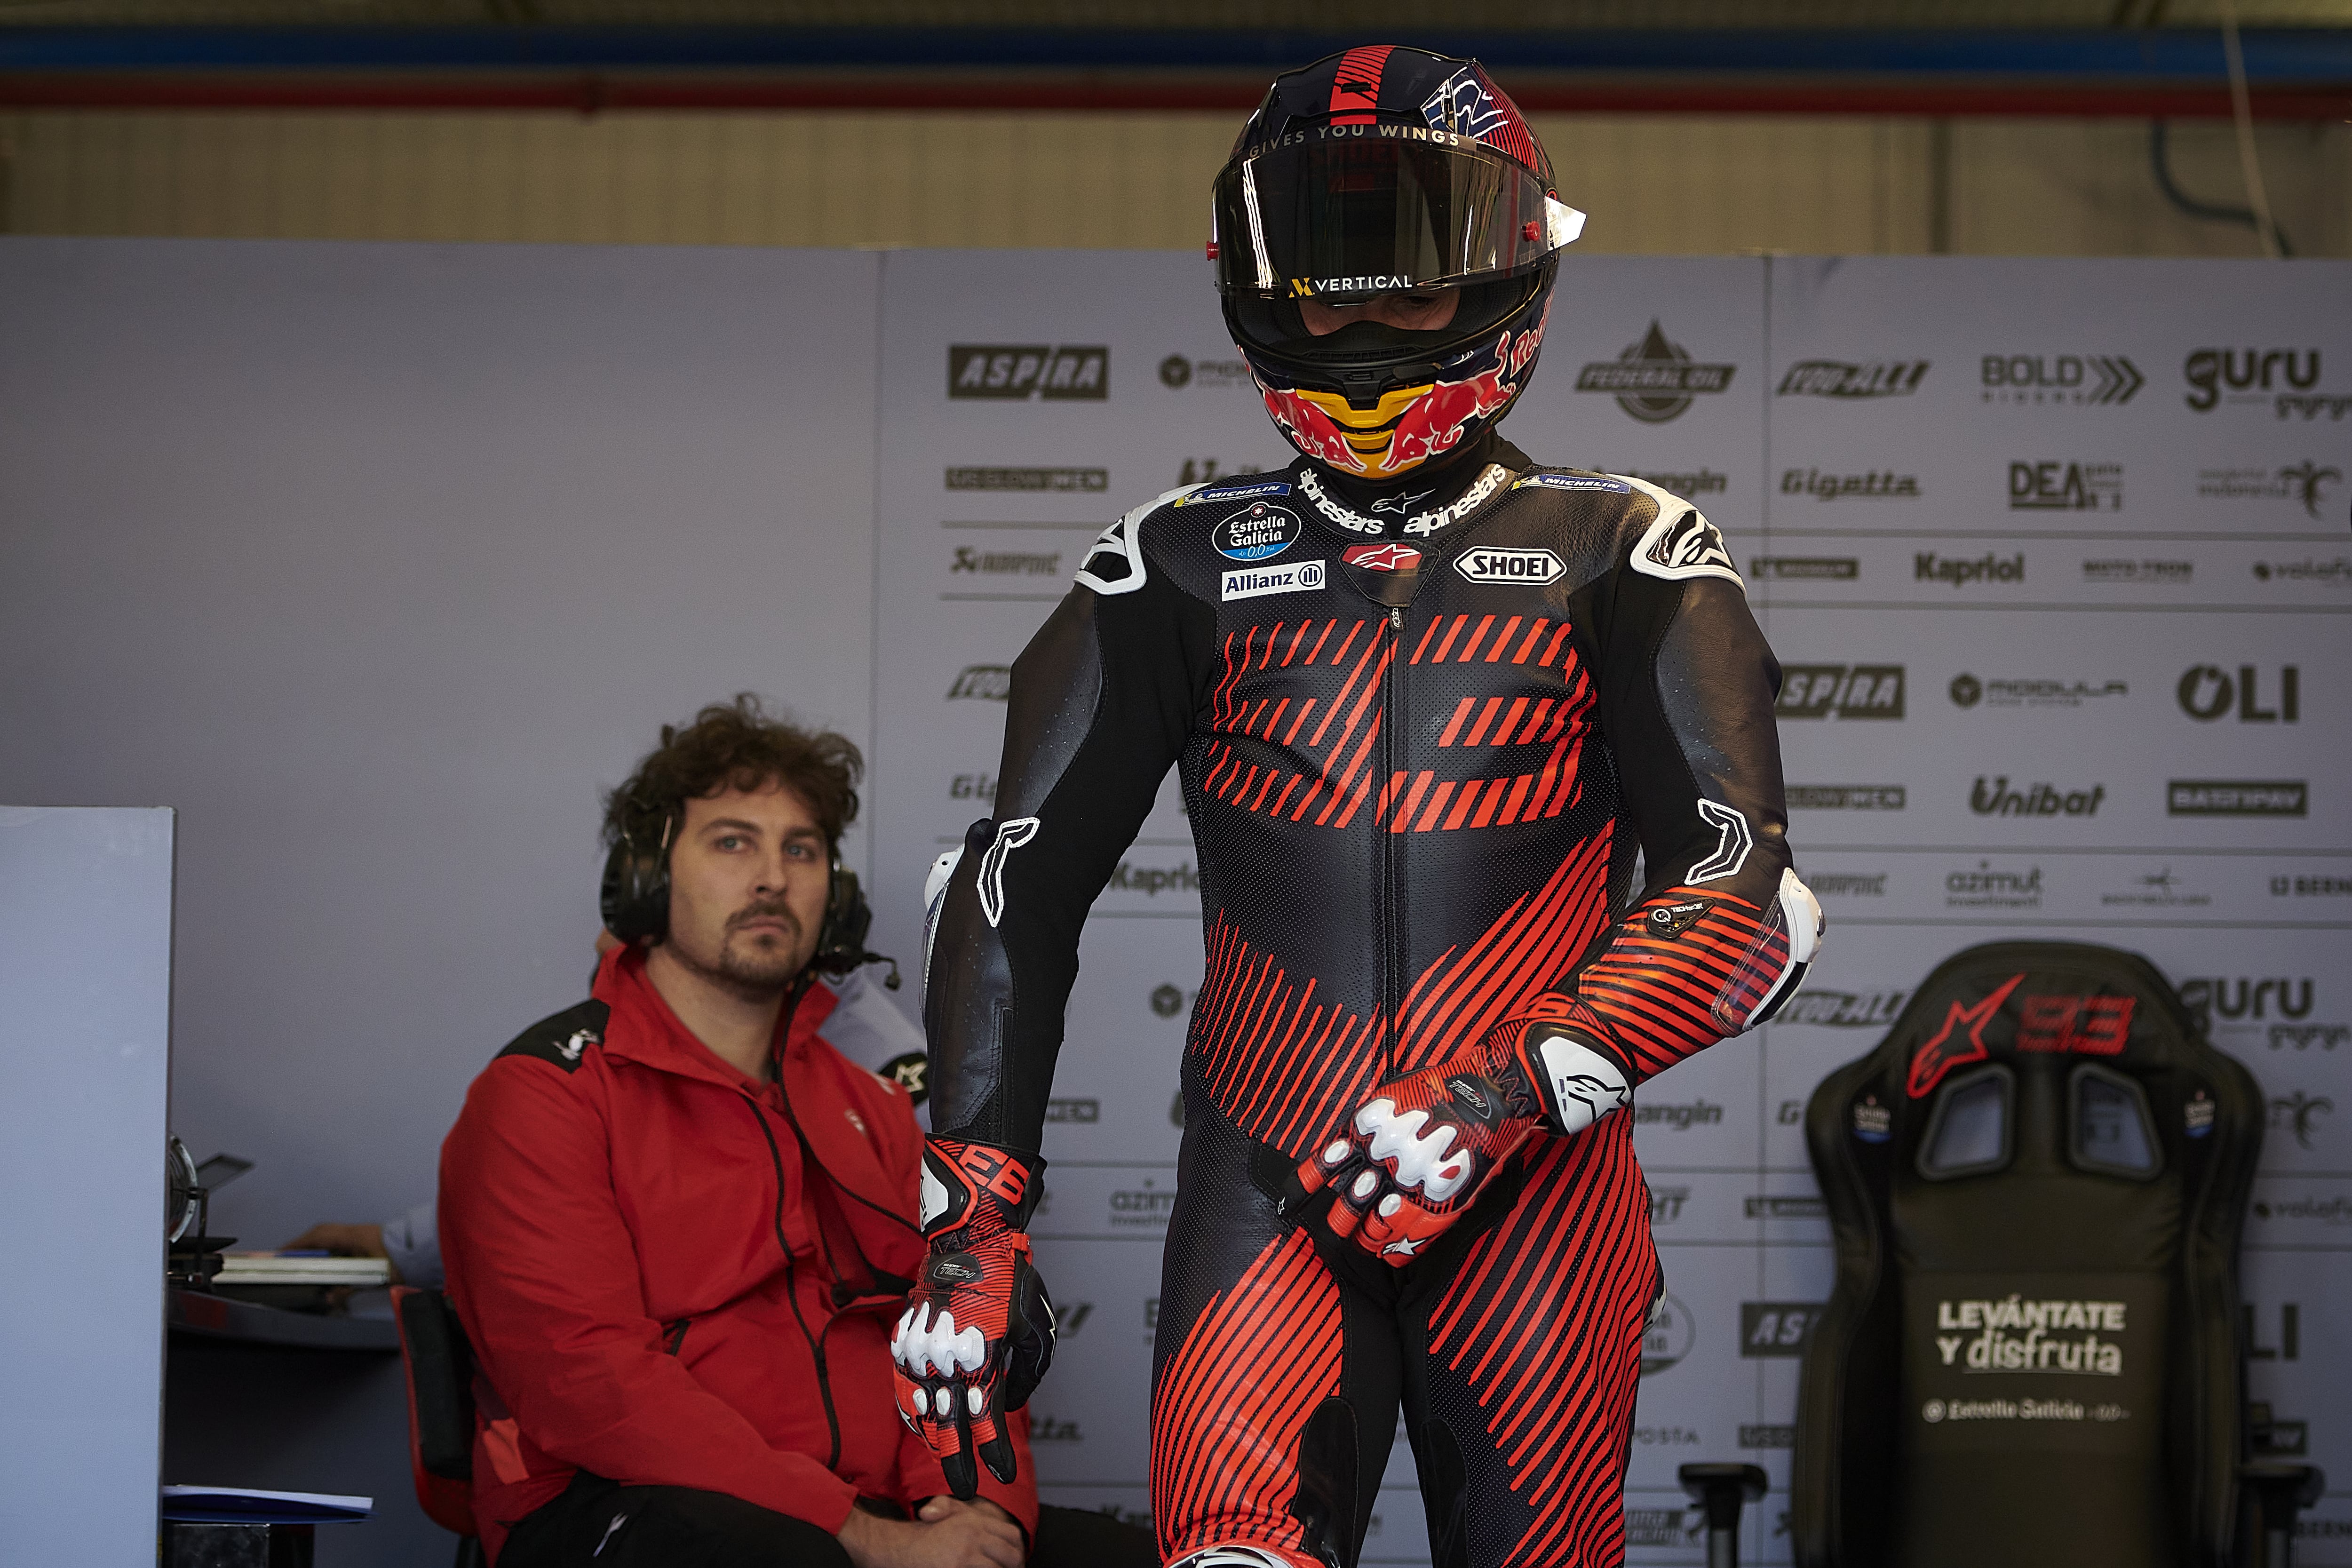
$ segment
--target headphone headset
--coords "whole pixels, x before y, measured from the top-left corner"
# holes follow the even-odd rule
[[[674,811],[665,814],[658,843],[642,845],[625,830],[609,853],[600,883],[600,907],[605,929],[628,946],[667,937],[670,898],[669,854],[681,816]],[[885,986],[896,991],[901,983],[896,961],[865,948],[873,916],[855,873],[841,865],[834,847],[828,843],[829,886],[827,902],[807,972],[844,975],[875,961],[891,964]]]

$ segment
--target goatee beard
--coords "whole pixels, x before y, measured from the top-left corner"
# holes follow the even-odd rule
[[[804,967],[804,961],[792,947],[782,945],[763,952],[756,947],[739,950],[732,944],[737,932],[730,927],[723,938],[714,962],[700,963],[680,948],[677,955],[689,967],[747,1001],[767,1001],[788,988]],[[798,923],[787,912],[781,917],[793,922],[793,938],[799,936]],[[781,911],[761,911],[772,917]]]
[[[722,950],[714,977],[745,994],[765,996],[784,990],[803,967],[792,953],[783,952],[748,954],[740,952],[730,945]]]

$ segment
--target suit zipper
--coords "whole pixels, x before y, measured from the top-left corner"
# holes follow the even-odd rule
[[[831,1391],[823,1340],[809,1328],[797,1297],[797,1274],[783,1224],[785,1185],[780,1147],[756,1100],[747,1092],[742,1095],[769,1146],[776,1184],[776,1196],[772,1217],[774,1234],[784,1259],[788,1301],[809,1348],[816,1372],[821,1401],[827,1420],[831,1447],[826,1465],[829,1469],[838,1467],[842,1444],[840,1424]]]
[[[1379,837],[1381,883],[1381,1005],[1388,1023],[1382,1079],[1393,1074],[1401,1041],[1402,909],[1401,868],[1397,862],[1400,836],[1391,830],[1394,823],[1376,814],[1373,826]],[[1390,607],[1389,632],[1391,647],[1384,680],[1382,728],[1383,789],[1394,791],[1389,803],[1390,815],[1402,808],[1403,793],[1398,779],[1400,757],[1399,734],[1403,722],[1402,645],[1406,615],[1403,606]]]

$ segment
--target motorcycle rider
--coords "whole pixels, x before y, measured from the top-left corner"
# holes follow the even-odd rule
[[[1350,50],[1276,79],[1215,184],[1213,258],[1226,320],[1277,426],[1302,456],[1289,469],[1172,491],[1111,525],[1014,667],[996,811],[936,873],[927,1000],[934,1130],[920,1185],[930,1259],[893,1342],[901,1407],[961,1490],[1013,1465],[1005,1422],[1046,1367],[1053,1320],[1024,1234],[1045,1163],[1036,1154],[1082,921],[1175,764],[1196,841],[1208,963],[1182,1065],[1186,1127],[1155,1338],[1150,1485],[1160,1553],[1191,1568],[1355,1563],[1402,1403],[1440,1568],[1622,1562],[1622,1489],[1643,1330],[1662,1285],[1626,1106],[1641,1081],[1771,1016],[1816,953],[1823,921],[1790,864],[1772,704],[1780,676],[1718,532],[1691,504],[1641,480],[1534,462],[1496,429],[1530,375],[1553,306],[1559,252],[1581,229],[1520,113],[1475,61],[1382,46]]]

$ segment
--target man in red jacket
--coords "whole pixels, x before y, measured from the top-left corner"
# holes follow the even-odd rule
[[[761,1563],[766,1568],[1020,1568],[1039,1524],[1033,1470],[957,1502],[924,1442],[891,1416],[889,1333],[926,1248],[914,1221],[921,1140],[903,1089],[850,1063],[816,1037],[833,994],[806,982],[828,908],[836,839],[856,811],[856,750],[845,739],[772,721],[749,696],[673,731],[607,804],[608,843],[655,847],[654,934],[604,955],[589,1000],[524,1032],[478,1078],[443,1152],[440,1216],[451,1295],[480,1363],[474,1500],[484,1544],[500,1568]]]

